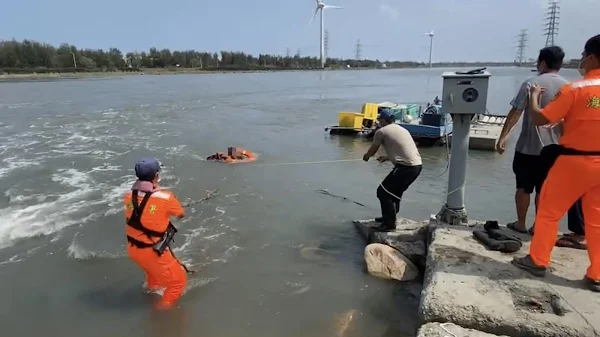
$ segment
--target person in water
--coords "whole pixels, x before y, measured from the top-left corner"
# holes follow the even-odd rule
[[[126,228],[127,246],[128,255],[146,274],[147,287],[150,291],[154,291],[165,288],[162,298],[157,305],[157,309],[167,309],[173,307],[184,291],[187,281],[186,273],[183,267],[168,248],[161,254],[154,250],[154,245],[162,239],[170,223],[170,218],[175,217],[179,219],[184,218],[184,210],[176,197],[171,191],[160,189],[158,184],[160,180],[160,163],[155,158],[144,158],[136,163],[135,172],[138,179],[133,185],[130,191],[126,193],[124,203],[127,222]]]
[[[408,131],[395,123],[395,115],[389,110],[385,109],[380,112],[378,118],[381,128],[375,132],[372,145],[364,155],[362,160],[367,161],[376,154],[380,146],[382,145],[387,155],[376,158],[380,162],[391,161],[394,166],[393,170],[388,175],[381,183],[377,189],[377,196],[380,202],[381,206],[382,217],[374,219],[381,224],[377,229],[383,231],[392,230],[396,228],[396,218],[399,211],[401,198],[410,185],[416,180],[422,169],[422,159],[415,143],[412,137]]]
[[[255,155],[252,152],[234,147],[229,147],[227,154],[220,152],[218,152],[208,157],[207,156],[207,160],[218,161],[222,161],[229,162],[247,160],[251,160],[255,159]]]
[[[583,212],[585,219],[585,233],[590,263],[584,281],[591,291],[600,292],[600,132],[600,57],[600,35],[596,35],[586,42],[580,63],[579,70],[584,79],[563,86],[555,98],[542,110],[539,104],[539,97],[543,89],[538,85],[532,85],[530,99],[532,121],[537,125],[543,125],[556,123],[564,119],[564,133],[560,140],[560,145],[553,148],[552,152],[546,152],[546,158],[550,162],[555,159],[542,188],[535,223],[535,231],[528,256],[512,260],[514,265],[536,276],[544,276],[549,265],[558,230],[559,221],[573,204],[581,197]]]
[[[530,195],[535,191],[535,204],[537,208],[539,195],[543,184],[544,170],[541,166],[540,154],[543,147],[552,144],[557,144],[562,134],[562,126],[540,127],[532,122],[529,103],[530,89],[533,83],[537,83],[547,89],[542,95],[540,103],[542,108],[546,106],[559,91],[568,81],[562,77],[558,73],[562,66],[565,54],[559,46],[552,46],[541,49],[537,61],[537,67],[538,75],[523,82],[518,92],[511,102],[511,107],[506,119],[496,146],[496,151],[502,155],[506,149],[506,144],[510,133],[516,125],[524,111],[526,112],[523,118],[521,131],[516,144],[512,168],[515,175],[516,185],[515,200],[517,220],[507,224],[508,228],[521,233],[528,233],[526,220],[531,201]]]

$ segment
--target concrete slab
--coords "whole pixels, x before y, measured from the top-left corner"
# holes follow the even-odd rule
[[[521,251],[515,254],[504,254],[486,249],[472,237],[472,228],[462,227],[439,226],[433,230],[428,251],[425,279],[420,305],[420,317],[423,322],[451,322],[466,328],[470,328],[494,334],[518,337],[578,337],[599,336],[600,320],[600,295],[585,289],[581,281],[589,262],[586,251],[556,247],[553,254],[552,271],[543,279],[536,278],[510,264],[513,257],[527,254],[530,242],[525,242]]]
[[[382,232],[376,231],[372,228],[381,225],[372,219],[366,220],[358,220],[352,221],[363,237],[370,243],[379,243],[388,245],[396,249],[409,259],[422,271],[425,267],[427,248],[426,250],[427,222],[417,222],[412,220],[401,218],[397,218],[396,230],[388,232]]]
[[[507,337],[505,336],[500,336],[487,333],[471,329],[466,329],[452,323],[427,323],[420,328],[418,332],[417,337]]]

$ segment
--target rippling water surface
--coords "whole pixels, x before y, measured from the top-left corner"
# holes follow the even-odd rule
[[[202,159],[233,144],[259,153],[258,164],[272,164],[360,159],[370,144],[362,140],[329,136],[322,128],[336,124],[337,112],[359,110],[364,101],[424,102],[441,93],[441,70],[410,70],[154,76],[39,82],[0,83],[0,284],[5,291],[0,306],[0,323],[6,336],[299,336],[412,336],[415,326],[419,287],[379,281],[363,273],[363,244],[349,221],[377,216],[378,210],[375,188],[391,167],[363,161],[296,165],[219,165]],[[136,158],[147,155],[159,157],[165,165],[161,184],[174,190],[181,200],[196,200],[218,187],[218,196],[189,208],[187,217],[178,223],[181,235],[176,238],[176,251],[183,260],[203,270],[192,278],[177,312],[157,317],[149,309],[149,300],[142,290],[143,274],[125,257],[124,222],[121,199],[134,180],[132,168]],[[472,218],[514,221],[512,151],[502,156],[486,152],[470,152],[466,206]],[[406,194],[400,215],[422,221],[438,211],[443,202],[446,183],[446,148],[422,149],[425,170]],[[526,69],[493,69],[488,108],[494,113],[504,113],[520,82],[532,74]],[[367,208],[315,192],[321,189],[364,203]],[[564,70],[565,77],[576,78],[576,71]]]

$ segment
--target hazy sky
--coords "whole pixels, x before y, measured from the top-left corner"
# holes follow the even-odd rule
[[[61,0],[4,0],[2,6],[3,17],[0,21],[0,39],[32,39],[58,45],[62,42],[68,42],[82,48],[99,48],[118,47],[124,52],[146,50],[150,47],[215,51],[226,50],[239,50],[254,53],[270,53],[285,54],[288,47],[292,55],[300,48],[302,55],[319,55],[319,19],[308,25],[316,4],[316,0],[226,0],[218,1],[196,0],[105,0],[101,1]],[[433,61],[486,60],[511,61],[515,59],[517,38],[520,29],[529,29],[529,46],[526,57],[534,58],[544,44],[543,27],[547,4],[546,0],[326,0],[326,4],[344,6],[342,10],[325,10],[325,26],[329,32],[329,56],[354,58],[356,39],[362,40],[362,57],[382,59],[427,61],[430,39],[424,34],[434,28]],[[561,6],[560,30],[556,43],[565,49],[568,58],[578,58],[587,39],[600,32],[598,17],[600,10],[600,0],[567,0]]]

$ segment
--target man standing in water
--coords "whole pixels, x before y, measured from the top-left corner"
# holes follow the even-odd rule
[[[155,158],[146,158],[137,162],[135,166],[135,172],[138,179],[132,187],[131,191],[127,192],[125,196],[125,213],[127,221],[126,230],[128,244],[127,249],[129,257],[140,267],[145,271],[148,289],[154,291],[165,288],[164,294],[157,306],[158,310],[171,308],[183,293],[187,280],[186,273],[183,267],[172,253],[168,247],[161,252],[156,249],[156,245],[165,235],[170,225],[170,217],[176,217],[180,219],[184,217],[184,211],[181,204],[172,192],[160,189],[158,185],[160,168],[160,163]]]
[[[515,200],[517,216],[517,221],[508,224],[507,227],[522,233],[527,233],[526,219],[529,206],[531,193],[536,192],[535,202],[537,208],[537,202],[544,178],[543,170],[541,166],[540,153],[544,145],[557,144],[562,132],[562,125],[552,125],[544,127],[538,127],[531,120],[528,104],[529,90],[532,85],[536,83],[547,89],[541,97],[540,105],[543,109],[556,95],[562,86],[569,82],[557,74],[561,68],[565,54],[561,48],[556,46],[552,46],[541,49],[537,61],[538,76],[529,79],[522,84],[519,91],[511,103],[512,107],[508,114],[496,147],[498,153],[504,153],[509,135],[520,118],[523,111],[528,110],[523,119],[521,132],[516,145],[514,158],[512,166],[516,179],[516,189]]]
[[[400,203],[403,194],[408,188],[418,177],[422,169],[422,159],[415,143],[408,131],[395,123],[395,117],[391,111],[386,109],[381,111],[378,118],[381,128],[375,132],[373,143],[363,157],[363,161],[367,161],[376,154],[382,144],[387,155],[376,158],[380,162],[391,161],[394,167],[390,174],[382,181],[377,190],[377,196],[381,205],[382,217],[374,219],[382,224],[376,230],[387,231],[392,230],[396,228],[396,215],[399,211]]]

